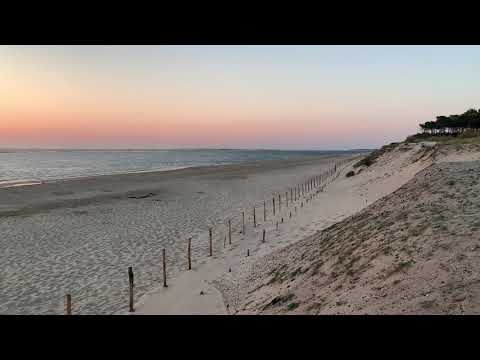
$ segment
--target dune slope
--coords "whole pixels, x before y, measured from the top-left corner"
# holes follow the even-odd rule
[[[359,212],[319,232],[259,260],[238,286],[243,295],[236,307],[236,314],[445,314],[480,313],[480,201],[478,177],[480,165],[478,149],[462,149],[424,144],[418,145],[400,144],[377,157],[375,164],[352,177],[357,182],[369,172],[380,173],[394,158],[397,163],[401,153],[406,154],[404,167],[422,161],[425,167],[396,191],[383,197]]]

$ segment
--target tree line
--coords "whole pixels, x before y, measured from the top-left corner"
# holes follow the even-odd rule
[[[437,116],[435,121],[428,121],[419,125],[423,134],[438,135],[456,135],[471,129],[476,130],[480,129],[480,110],[471,109],[459,115],[441,116]]]

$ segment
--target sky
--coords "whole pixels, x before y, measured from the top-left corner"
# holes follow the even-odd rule
[[[338,149],[375,148],[394,141],[400,141],[417,131],[419,123],[434,120],[436,116],[460,113],[470,108],[480,108],[480,46],[0,46],[0,148],[18,147],[53,148],[252,148],[279,149]]]

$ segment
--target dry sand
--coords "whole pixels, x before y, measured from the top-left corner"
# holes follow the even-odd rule
[[[317,206],[319,217],[338,205],[337,212],[344,220],[328,227],[328,221],[321,221],[316,227],[325,229],[244,266],[235,279],[224,276],[222,289],[226,300],[236,314],[480,314],[480,262],[478,241],[480,237],[480,203],[478,177],[480,170],[480,152],[478,147],[456,145],[440,146],[431,143],[407,144],[403,143],[379,157],[373,165],[350,178],[341,177],[328,186],[324,194],[326,207]],[[343,205],[349,204],[349,211]],[[320,198],[313,203],[321,202]]]
[[[63,301],[65,293],[71,293],[74,314],[102,314],[125,313],[128,308],[128,287],[127,266],[133,266],[135,277],[135,298],[140,299],[137,304],[138,312],[171,313],[225,313],[225,308],[220,292],[213,287],[203,287],[204,281],[221,274],[230,266],[233,274],[237,271],[235,263],[244,257],[244,249],[248,244],[253,258],[290,243],[314,232],[316,224],[310,221],[308,208],[310,203],[294,217],[302,221],[292,227],[291,238],[284,235],[287,224],[280,224],[278,233],[272,231],[271,202],[268,207],[267,244],[262,246],[258,244],[258,231],[264,227],[262,209],[257,207],[258,228],[252,229],[252,204],[264,199],[271,201],[272,194],[283,193],[291,186],[319,173],[340,157],[324,156],[317,159],[258,162],[234,165],[194,168],[163,172],[104,176],[0,189],[0,261],[2,268],[0,275],[0,314],[63,314]],[[163,248],[167,249],[169,286],[163,300],[152,307],[143,295],[156,289],[161,283],[161,254]],[[187,237],[192,237],[193,271],[185,272]],[[232,244],[224,249],[225,220],[232,218],[233,235]],[[214,259],[208,258],[208,227],[214,228]],[[246,210],[247,230],[245,236],[239,234],[242,210]],[[205,291],[203,297],[190,298],[184,288],[196,294]]]

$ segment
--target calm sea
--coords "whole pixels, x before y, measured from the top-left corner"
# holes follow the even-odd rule
[[[90,176],[149,171],[169,170],[197,166],[231,164],[249,161],[304,158],[338,154],[347,154],[354,151],[292,151],[270,150],[192,150],[187,150],[34,150],[20,150],[0,152],[0,187],[25,185],[39,182],[45,180],[54,180]]]

